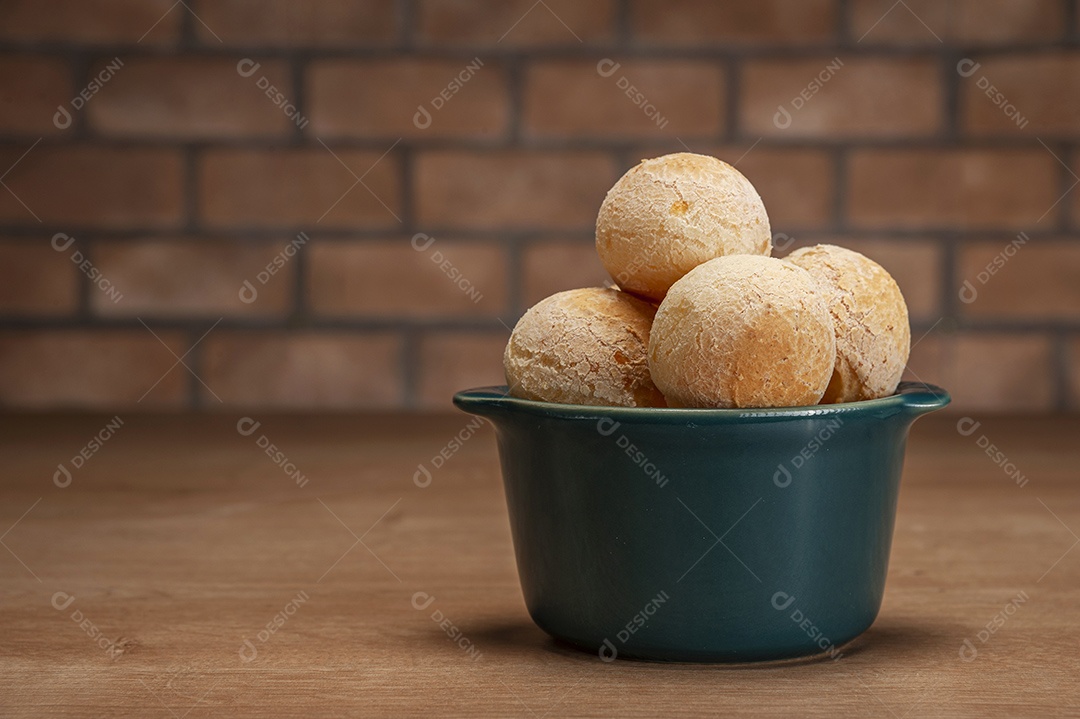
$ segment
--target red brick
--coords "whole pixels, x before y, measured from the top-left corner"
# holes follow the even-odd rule
[[[439,151],[421,154],[417,160],[416,177],[418,216],[421,224],[429,227],[460,226],[483,228],[511,227],[580,228],[593,226],[600,203],[615,179],[613,161],[602,153],[553,151],[543,152],[517,151],[482,153]]]
[[[917,239],[889,240],[871,238],[827,238],[804,241],[797,237],[787,248],[781,249],[779,245],[774,252],[774,256],[785,256],[798,247],[816,244],[834,244],[862,253],[885,268],[897,282],[905,299],[911,320],[931,324],[939,319],[942,313],[941,300],[943,277],[944,251],[936,241]]]
[[[523,251],[524,276],[523,281],[523,301],[530,306],[551,295],[564,290],[595,286],[606,286],[612,284],[612,280],[598,258],[593,241],[554,240],[544,240],[529,244]]]
[[[950,362],[954,354],[955,336],[936,330],[924,335],[925,330],[921,328],[912,332],[912,344],[911,353],[902,378],[903,381],[922,382],[943,387],[951,393],[952,402],[947,409],[950,413],[964,413],[970,411],[970,407],[960,403],[956,395],[956,388],[951,379]]]
[[[181,357],[187,348],[186,339],[181,333],[154,330],[170,349],[166,349],[150,332],[141,328],[133,330],[45,330],[11,331],[0,334],[0,403],[8,407],[41,409],[90,408],[97,409],[138,408],[145,409],[181,407],[186,396],[188,373],[169,351]]]
[[[96,0],[90,3],[83,0],[51,0],[45,9],[39,0],[6,0],[0,7],[0,38],[21,42],[64,42],[94,44],[127,43],[149,45],[175,42],[179,36],[184,8],[173,0]]]
[[[902,291],[912,320],[934,323],[942,314],[941,299],[943,280],[944,251],[938,243],[926,240],[910,240],[894,241],[861,240],[842,240],[835,243],[862,253],[881,265],[893,276]]]
[[[23,239],[0,241],[0,315],[55,315],[72,313],[76,309],[78,299],[76,269],[67,256],[56,251],[51,247],[47,236]]]
[[[949,0],[907,0],[899,5],[893,0],[851,0],[851,32],[853,39],[865,44],[939,44],[939,40],[966,43],[991,44],[1059,39],[1064,31],[1064,4],[1058,0]]]
[[[504,134],[507,127],[509,107],[505,73],[500,65],[478,57],[471,59],[453,60],[327,61],[314,64],[309,71],[308,80],[312,131],[320,137],[476,137],[493,138]],[[427,114],[418,117],[420,106]]]
[[[1080,411],[1080,337],[1074,336],[1067,345],[1067,368],[1068,376],[1069,390],[1068,406],[1073,411]]]
[[[1080,320],[1080,245],[1074,240],[1055,240],[1011,238],[1005,240],[972,242],[964,245],[959,251],[954,285],[959,294],[962,288],[968,289],[959,297],[971,299],[970,286],[978,293],[971,302],[958,304],[964,314],[984,319],[1013,318],[1052,320]]]
[[[292,409],[362,409],[400,406],[403,395],[400,338],[391,334],[352,335],[336,333],[296,332],[289,334],[269,332],[219,332],[204,340],[203,378],[210,389],[200,388],[207,403],[217,405],[216,394],[226,406]]]
[[[1072,224],[1074,228],[1080,228],[1080,188],[1080,156],[1080,152],[1073,150],[1073,156],[1072,167],[1067,178],[1069,190],[1063,199],[1067,204],[1069,199],[1071,199],[1072,209]]]
[[[68,67],[63,60],[41,56],[23,55],[5,55],[0,58],[0,133],[40,136],[59,133],[63,130],[55,125],[53,119],[59,105],[67,105],[73,94]]]
[[[419,0],[417,7],[417,36],[420,42],[427,44],[446,45],[518,47],[522,46],[555,45],[579,46],[579,42],[593,43],[613,40],[614,0],[597,0],[585,3],[574,0],[545,0],[544,4],[531,0]]]
[[[262,285],[256,277],[284,250],[289,241],[236,244],[202,240],[136,240],[97,243],[94,248],[93,262],[124,296],[115,303],[105,293],[91,291],[90,298],[93,311],[102,316],[170,317],[175,318],[268,315],[285,313],[292,294],[295,264],[287,264]],[[240,299],[240,291],[246,279],[258,290],[254,302],[246,303]]]
[[[763,199],[773,229],[814,229],[829,226],[832,222],[835,193],[835,176],[833,159],[827,151],[814,148],[798,148],[770,145],[762,142],[737,145],[713,146],[692,144],[690,150],[717,157],[734,166],[749,179]],[[655,144],[636,149],[629,157],[634,161],[687,150],[681,144],[669,142],[662,144]]]
[[[970,77],[960,79],[960,108],[962,126],[970,133],[982,135],[993,134],[1056,135],[1075,137],[1080,131],[1080,52],[1055,54],[1011,55],[994,58],[976,58],[980,65]]]
[[[399,164],[393,152],[380,160],[381,153],[349,150],[334,150],[336,156],[326,149],[319,147],[302,150],[209,150],[201,159],[199,167],[199,214],[208,224],[218,227],[242,227],[309,226],[355,228],[359,226],[386,227],[397,225],[401,212]]]
[[[1067,32],[1065,25],[1065,4],[1056,0],[968,0],[960,0],[958,13],[954,12],[956,27],[950,34],[954,40],[965,42],[997,43],[1055,41]]]
[[[20,146],[7,145],[0,149],[0,167],[8,168],[18,163],[3,180],[12,192],[0,192],[0,221],[25,225],[38,225],[30,210],[44,222],[72,227],[91,226],[115,228],[176,225],[183,214],[183,164],[179,151],[170,149],[113,149],[93,147],[33,147],[28,143]]]
[[[718,149],[714,154],[730,163],[738,163],[738,169],[751,181],[763,199],[772,227],[805,228],[823,227],[831,224],[835,193],[834,162],[827,152],[816,149],[789,149],[758,145],[754,147],[727,147]]]
[[[1040,148],[1032,150],[867,150],[853,153],[849,170],[849,209],[852,225],[864,228],[898,227],[905,228],[952,226],[963,228],[1030,228],[1048,212],[1058,198],[1058,164],[1050,154]]]
[[[316,243],[311,249],[309,287],[311,307],[319,314],[338,316],[422,317],[498,315],[505,311],[507,302],[506,251],[497,244],[435,239],[429,246],[427,234],[414,241],[406,238],[388,241]]]
[[[1027,333],[965,333],[957,335],[931,334],[913,348],[909,377],[945,387],[953,397],[952,411],[957,413],[985,411],[996,412],[1035,412],[1048,411],[1054,407],[1056,391],[1052,340],[1044,335]],[[920,333],[913,333],[913,343],[920,339]]]
[[[942,90],[937,60],[930,58],[859,59],[849,56],[823,55],[812,59],[751,61],[745,65],[741,81],[740,123],[743,129],[754,135],[825,137],[879,137],[928,135],[938,130],[942,122]]]
[[[906,365],[902,380],[928,383],[948,388],[948,378],[944,376],[943,361],[944,334],[939,330],[932,331],[927,335],[925,328],[913,328],[912,332],[910,356]],[[955,403],[949,409],[956,410]]]
[[[209,45],[218,45],[218,38],[227,45],[250,47],[272,46],[277,47],[352,47],[389,44],[397,41],[396,4],[385,0],[306,0],[302,3],[286,0],[188,0],[205,25],[196,21],[195,28],[202,42]]]
[[[451,399],[454,393],[474,387],[505,384],[502,359],[509,332],[502,331],[489,333],[460,333],[444,332],[428,334],[421,339],[419,353],[419,376],[417,394],[420,407],[447,410],[452,408]]]
[[[723,127],[725,81],[722,69],[715,63],[684,61],[625,61],[613,66],[613,60],[596,58],[587,60],[554,60],[535,64],[527,71],[524,105],[524,125],[527,133],[542,137],[559,136],[622,137],[695,135],[715,136]]]
[[[285,62],[258,60],[259,67],[251,77],[242,77],[238,71],[239,58],[150,57],[129,59],[85,107],[92,126],[103,134],[193,139],[227,137],[262,137],[286,134],[295,124],[256,84],[263,78],[283,94],[283,102],[290,102],[294,96]],[[103,62],[92,69],[92,77],[104,68]]]
[[[644,42],[654,44],[713,46],[717,43],[774,43],[788,45],[822,43],[832,40],[836,24],[834,3],[830,0],[758,0],[752,3],[720,2],[713,0],[635,0],[631,6],[633,33]]]

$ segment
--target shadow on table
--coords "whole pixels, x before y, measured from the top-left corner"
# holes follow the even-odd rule
[[[909,618],[892,618],[879,621],[862,635],[840,647],[840,661],[858,658],[861,662],[868,660],[873,664],[886,660],[890,665],[927,662],[927,656],[939,656],[943,653],[956,654],[970,629],[955,623],[945,623],[935,619],[917,620]],[[512,654],[549,658],[558,657],[563,660],[591,664],[600,660],[596,651],[588,651],[548,635],[527,619],[483,623],[468,629],[467,637],[483,653],[493,657]],[[718,670],[765,670],[781,667],[828,664],[834,661],[828,653],[815,656],[767,662],[701,664],[691,663],[652,662],[628,659],[617,660],[619,666],[678,668],[689,668],[709,666]],[[446,635],[437,630],[428,633],[431,642],[446,642]]]

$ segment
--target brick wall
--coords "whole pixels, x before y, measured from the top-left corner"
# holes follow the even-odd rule
[[[520,312],[552,291],[606,280],[591,248],[594,217],[607,187],[640,158],[688,148],[735,162],[763,194],[781,248],[836,241],[867,253],[894,273],[908,298],[914,325],[913,374],[951,388],[960,411],[1080,410],[1080,17],[1076,0],[599,0],[398,0],[190,0],[4,1],[0,9],[0,402],[8,408],[445,408],[454,389],[501,380],[501,345]]]

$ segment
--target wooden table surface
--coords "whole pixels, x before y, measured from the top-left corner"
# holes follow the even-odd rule
[[[753,666],[662,665],[600,659],[553,642],[529,621],[518,587],[492,431],[486,425],[469,438],[468,416],[261,417],[237,431],[237,416],[6,417],[0,420],[0,579],[0,716],[78,715],[151,717],[289,715],[457,715],[512,716],[722,714],[905,716],[1078,716],[1080,708],[1080,420],[985,418],[969,436],[957,432],[957,417],[929,417],[917,423],[910,441],[884,605],[876,625],[844,649],[842,659]],[[467,438],[445,462],[431,461],[458,434]],[[413,482],[420,462],[432,472],[428,487]],[[272,443],[283,455],[271,457],[260,445]],[[991,443],[1004,454],[990,457],[982,446]]]

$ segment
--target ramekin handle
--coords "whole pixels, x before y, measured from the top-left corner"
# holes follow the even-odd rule
[[[903,401],[904,408],[913,415],[917,416],[944,408],[951,402],[951,397],[947,391],[937,386],[922,382],[906,382],[899,383],[897,391]]]
[[[506,406],[509,401],[507,386],[490,386],[466,390],[456,393],[453,398],[453,404],[464,412],[491,419],[493,419],[503,414],[506,410]]]

